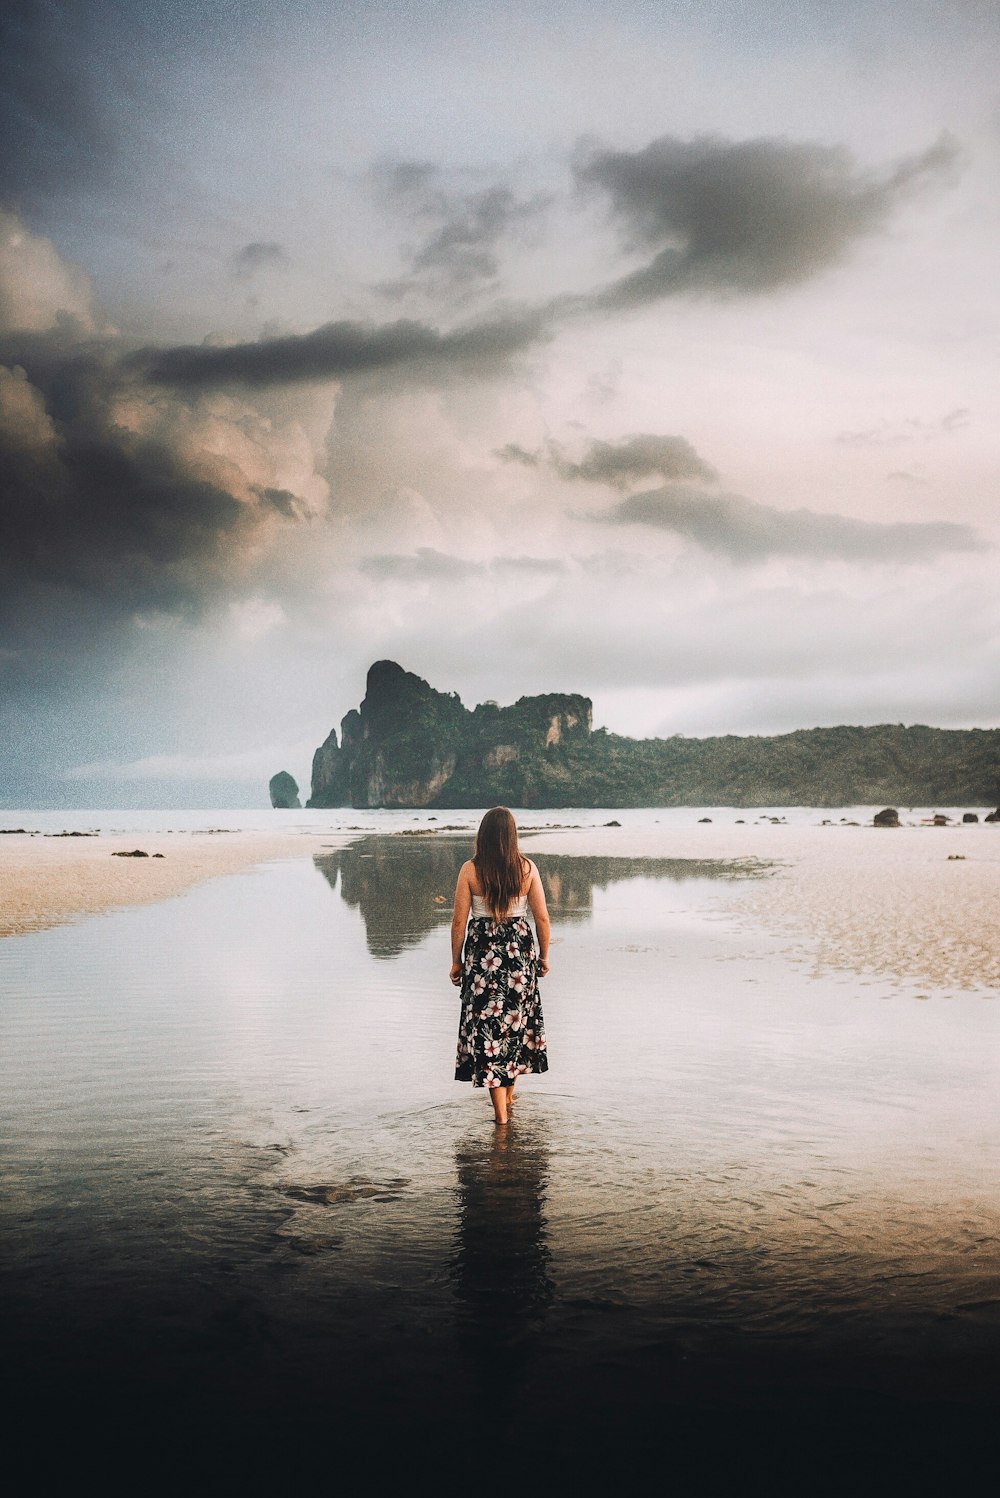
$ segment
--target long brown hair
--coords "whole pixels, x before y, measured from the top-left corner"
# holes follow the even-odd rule
[[[501,806],[492,808],[482,819],[476,838],[473,863],[484,901],[494,919],[503,920],[518,897],[530,867],[527,860],[520,854],[515,820],[509,809]]]

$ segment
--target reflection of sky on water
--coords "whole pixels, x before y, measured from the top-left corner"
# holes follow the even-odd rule
[[[450,923],[454,890],[459,868],[472,853],[468,838],[366,836],[348,847],[315,857],[315,865],[350,908],[361,910],[372,956],[391,959],[424,940],[437,926]],[[632,900],[652,897],[653,908],[668,899],[660,881],[731,880],[759,875],[765,866],[754,860],[727,862],[718,860],[547,855],[538,862],[553,922],[590,921],[599,894],[627,881],[632,887]],[[678,900],[678,906],[690,906],[689,895]]]
[[[359,1422],[386,1408],[433,1420],[442,1400],[475,1419],[498,1350],[520,1395],[571,1423],[579,1411],[639,1411],[650,1430],[669,1407],[815,1400],[858,1384],[884,1399],[985,1399],[1000,1375],[996,1274],[1000,1010],[973,998],[915,1003],[889,984],[806,976],[739,913],[740,871],[603,860],[540,859],[554,905],[553,972],[543,991],[554,1070],[527,1082],[506,1139],[496,1137],[485,1098],[451,1082],[458,1000],[447,980],[450,887],[468,843],[410,839],[361,843],[320,869],[307,857],[205,885],[182,897],[0,944],[0,1123],[6,1142],[2,1327],[18,1354],[12,1399],[50,1397],[53,1378],[96,1390],[118,1369],[118,1389],[226,1388],[249,1405],[334,1407]]]

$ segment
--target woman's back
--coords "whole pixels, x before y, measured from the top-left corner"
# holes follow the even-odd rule
[[[471,894],[471,919],[494,918],[483,896],[478,894]],[[508,920],[519,918],[525,915],[527,908],[527,893],[524,893],[515,900],[508,910],[503,919]]]
[[[500,919],[507,920],[519,918],[526,914],[531,883],[537,872],[536,866],[529,859],[523,859],[522,879],[520,891],[513,899]],[[491,918],[497,919],[489,904],[483,889],[473,860],[469,860],[464,868],[468,871],[471,900],[471,919]]]

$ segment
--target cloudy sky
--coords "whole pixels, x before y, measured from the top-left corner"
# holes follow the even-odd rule
[[[1000,592],[997,588],[1000,280],[1000,13],[992,0],[534,0],[498,6],[473,0],[165,0],[11,0],[0,44],[0,434],[0,728],[5,805],[258,805],[280,767],[307,785],[311,752],[362,694],[367,665],[388,656],[471,703],[557,689],[592,695],[596,722],[632,735],[776,732],[831,722],[1000,725]]]

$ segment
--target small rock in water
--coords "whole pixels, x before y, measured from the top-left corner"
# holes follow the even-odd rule
[[[712,819],[708,817],[703,817],[699,819],[699,823],[711,823]]]
[[[606,827],[620,827],[621,823],[616,820],[612,820],[602,825]]]
[[[886,808],[875,814],[872,825],[880,827],[900,827],[898,810],[894,808]]]
[[[269,795],[273,809],[300,809],[299,788],[296,782],[289,772],[281,771],[270,778],[269,785]]]
[[[409,1184],[408,1178],[393,1178],[380,1182],[373,1181],[366,1177],[356,1176],[344,1183],[287,1186],[283,1188],[283,1194],[296,1200],[316,1205],[341,1205],[365,1199],[375,1199],[381,1201],[394,1201],[399,1199],[399,1189]]]
[[[121,851],[113,852],[110,856],[128,858],[145,858],[150,856],[146,851],[139,849],[135,849],[130,851]]]
[[[967,812],[963,814],[962,820],[963,824],[976,824],[980,821],[977,813]]]
[[[965,861],[965,855],[957,854],[951,854],[947,856],[947,861]]]

